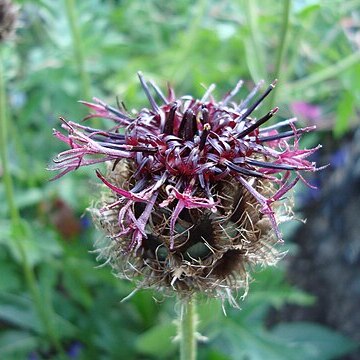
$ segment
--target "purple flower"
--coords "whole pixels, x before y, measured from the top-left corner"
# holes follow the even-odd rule
[[[75,359],[80,357],[83,347],[83,346],[80,342],[76,341],[75,341],[71,343],[67,351],[67,353],[70,359]]]
[[[201,99],[185,96],[176,99],[173,89],[169,87],[167,97],[153,82],[147,83],[140,72],[140,82],[150,103],[150,109],[144,108],[134,115],[130,114],[121,106],[114,108],[97,99],[93,103],[81,102],[93,111],[86,119],[98,117],[111,120],[114,126],[107,130],[97,129],[62,119],[62,126],[67,134],[54,130],[54,135],[71,148],[55,157],[52,169],[61,171],[56,178],[80,167],[105,162],[109,164],[106,173],[95,172],[105,187],[99,206],[93,209],[94,218],[109,238],[101,250],[101,256],[107,258],[120,276],[137,280],[139,287],[154,287],[161,290],[172,289],[184,295],[199,291],[215,296],[232,298],[231,290],[247,286],[249,264],[273,264],[281,255],[274,245],[283,241],[277,224],[292,212],[286,200],[280,201],[302,176],[300,172],[317,170],[315,164],[306,159],[320,147],[300,150],[299,141],[301,134],[314,130],[314,127],[296,128],[293,119],[283,121],[271,126],[261,127],[277,113],[276,107],[258,119],[250,116],[275,86],[276,80],[257,99],[253,100],[261,85],[257,85],[247,98],[239,103],[231,101],[242,85],[241,81],[217,103],[212,96],[213,86],[209,88]],[[160,106],[155,98],[161,101]]]

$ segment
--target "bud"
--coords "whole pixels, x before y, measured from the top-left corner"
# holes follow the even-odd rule
[[[8,0],[0,0],[0,43],[5,42],[11,39],[15,31],[17,21],[18,13],[18,8],[12,1]]]

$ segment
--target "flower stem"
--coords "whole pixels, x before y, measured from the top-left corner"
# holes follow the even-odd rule
[[[261,80],[267,80],[266,68],[264,60],[265,59],[260,30],[259,32],[258,9],[257,2],[253,0],[246,0],[244,3],[244,12],[246,16],[247,21],[249,30],[249,35],[248,39],[245,44],[245,52],[247,63],[248,69],[252,77],[255,82],[259,82]]]
[[[198,45],[199,41],[199,28],[201,27],[203,18],[207,8],[208,2],[205,0],[201,0],[197,2],[194,8],[194,15],[189,23],[189,27],[184,36],[180,38],[180,43],[178,47],[179,50],[174,58],[177,61],[174,61],[169,70],[170,77],[174,83],[181,84],[181,82],[185,82],[188,77],[189,70],[191,69],[191,61],[187,60],[191,58],[191,54]]]
[[[0,50],[0,137],[0,152],[2,167],[6,198],[9,209],[11,219],[14,221],[19,221],[19,213],[14,200],[14,194],[12,180],[9,170],[8,161],[8,149],[6,145],[8,141],[7,115],[6,110],[6,106],[5,83],[3,65],[1,49]]]
[[[89,100],[91,96],[90,79],[86,71],[85,62],[85,58],[81,39],[80,30],[77,24],[76,19],[76,11],[74,3],[74,0],[66,0],[65,3],[67,16],[69,24],[71,30],[72,40],[74,51],[74,56],[77,66],[81,82],[82,96],[85,100]]]
[[[2,166],[6,198],[8,206],[12,229],[12,238],[14,245],[20,256],[22,268],[27,286],[31,295],[40,319],[43,325],[43,329],[53,346],[60,354],[64,354],[62,347],[55,330],[47,306],[43,303],[40,289],[37,283],[35,273],[28,260],[28,257],[22,239],[27,236],[15,201],[13,183],[9,169],[7,145],[8,141],[8,124],[7,117],[6,96],[4,72],[3,65],[2,50],[0,47],[0,155]],[[50,314],[53,315],[52,310]]]
[[[184,300],[181,305],[180,322],[180,360],[196,360],[196,333],[197,315],[196,308],[195,299],[191,299],[189,300]]]
[[[280,79],[281,75],[281,69],[284,57],[286,47],[287,43],[287,36],[289,28],[289,21],[291,5],[291,0],[284,0],[283,4],[282,19],[280,34],[280,39],[277,50],[276,56],[275,69],[273,77],[275,79]],[[272,109],[276,100],[276,87],[271,95],[270,93],[269,106]]]

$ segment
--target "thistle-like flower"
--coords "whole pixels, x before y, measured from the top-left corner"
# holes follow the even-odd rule
[[[296,128],[292,118],[260,129],[279,109],[275,108],[258,119],[250,116],[275,86],[276,80],[254,101],[256,95],[262,84],[258,84],[246,99],[237,104],[231,101],[242,85],[242,80],[217,103],[211,94],[215,87],[211,85],[200,100],[187,95],[177,99],[170,86],[166,97],[154,82],[147,83],[140,72],[140,82],[152,108],[129,114],[123,105],[114,108],[95,98],[95,103],[81,102],[93,111],[86,119],[98,117],[111,120],[114,124],[109,130],[101,130],[62,119],[62,126],[67,132],[67,136],[54,129],[54,135],[72,148],[59,154],[54,160],[53,170],[61,170],[55,179],[80,167],[104,162],[108,164],[106,172],[95,171],[104,189],[98,205],[92,211],[97,224],[105,232],[107,239],[100,250],[100,256],[107,259],[120,277],[135,280],[138,287],[152,287],[162,291],[171,290],[184,297],[199,292],[233,301],[235,292],[242,287],[246,293],[249,276],[249,268],[253,265],[272,265],[282,256],[275,245],[283,241],[277,224],[292,214],[288,199],[282,198],[302,178],[301,171],[316,171],[315,164],[305,159],[319,148],[300,150],[299,145],[300,134],[311,131],[314,127]]]
[[[18,8],[12,1],[8,0],[0,0],[0,43],[4,42],[8,40],[13,36],[16,26],[17,19],[18,13]]]

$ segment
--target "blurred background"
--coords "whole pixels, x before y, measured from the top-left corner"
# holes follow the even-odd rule
[[[199,306],[199,332],[208,339],[199,343],[199,359],[223,360],[242,359],[258,360],[267,359],[359,359],[360,323],[360,223],[358,219],[360,212],[360,0],[282,0],[167,1],[159,0],[24,0],[19,2],[19,25],[14,39],[0,44],[3,73],[2,92],[2,150],[8,161],[0,164],[0,358],[5,359],[177,359],[176,326],[173,320],[178,311],[175,300],[147,291],[139,291],[129,301],[119,302],[133,290],[133,285],[115,278],[108,266],[98,267],[93,243],[102,236],[94,228],[86,209],[94,200],[95,178],[92,169],[82,169],[51,183],[52,174],[45,170],[54,155],[66,146],[52,137],[52,128],[59,128],[59,115],[77,122],[88,113],[76,100],[90,100],[94,95],[115,106],[117,97],[131,109],[148,106],[136,75],[138,69],[164,89],[168,80],[180,95],[188,93],[201,97],[205,87],[215,82],[218,99],[241,79],[245,80],[243,96],[262,78],[268,83],[276,77],[280,80],[275,93],[262,108],[264,112],[274,103],[280,107],[276,122],[296,115],[302,125],[317,125],[318,131],[303,137],[302,147],[324,144],[314,159],[320,166],[331,163],[328,168],[306,179],[319,190],[300,185],[296,191],[297,217],[308,222],[295,221],[282,227],[289,255],[275,268],[254,269],[250,292],[245,301],[240,301],[241,310],[226,307],[226,317],[218,301],[203,300]],[[97,119],[97,126],[108,126]]]

